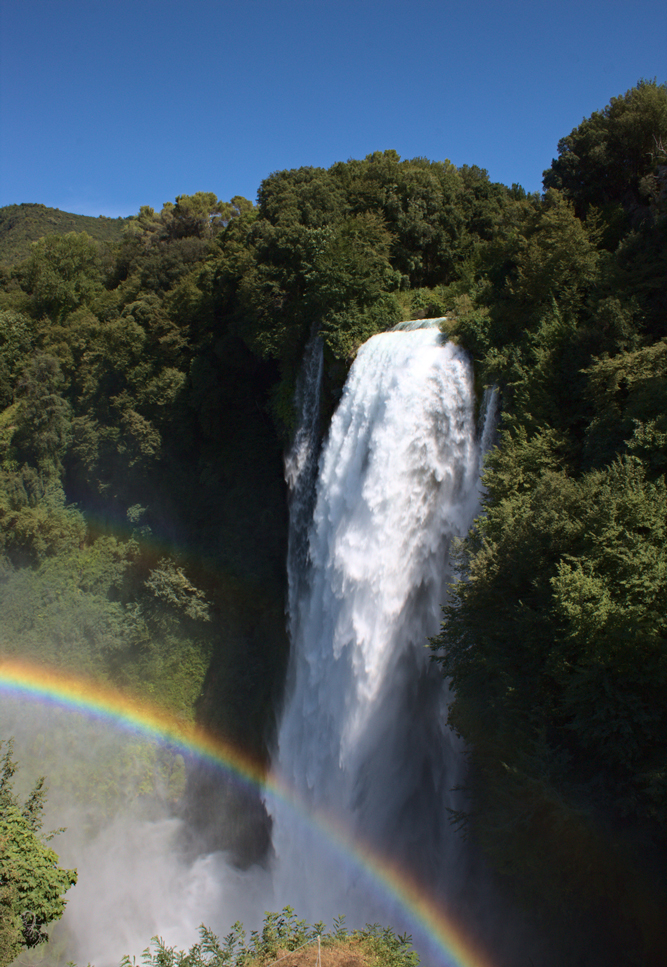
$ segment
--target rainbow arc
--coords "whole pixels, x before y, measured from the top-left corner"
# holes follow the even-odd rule
[[[397,864],[362,842],[355,840],[335,821],[321,812],[315,813],[293,789],[288,788],[281,778],[235,747],[195,725],[181,720],[139,700],[91,680],[41,666],[13,661],[0,661],[0,692],[45,704],[51,704],[107,722],[113,728],[132,731],[173,748],[187,757],[196,757],[222,770],[239,782],[263,790],[282,801],[299,815],[300,820],[313,826],[351,862],[370,877],[380,892],[403,909],[408,920],[427,936],[447,967],[492,967],[491,961],[462,927],[447,911],[443,903],[431,896],[416,880]]]

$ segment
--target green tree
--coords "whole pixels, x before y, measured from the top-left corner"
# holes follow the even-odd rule
[[[532,433],[506,427],[484,478],[487,489],[485,512],[457,552],[460,578],[454,585],[440,635],[433,641],[444,671],[453,685],[449,722],[468,744],[470,808],[461,818],[513,890],[552,921],[577,915],[584,921],[613,910],[617,922],[606,930],[618,940],[633,923],[644,935],[631,941],[650,964],[663,941],[654,916],[667,905],[665,877],[651,871],[654,852],[663,853],[667,844],[667,788],[663,771],[667,746],[667,672],[665,600],[667,494],[663,477],[649,481],[639,458],[630,457],[576,479],[566,472],[569,447],[560,435],[546,428]]]
[[[0,409],[12,403],[14,385],[24,363],[26,357],[30,355],[34,342],[34,325],[30,319],[12,310],[0,310]]]
[[[45,929],[63,914],[65,907],[64,893],[77,881],[76,870],[61,868],[58,864],[58,856],[46,843],[54,834],[40,836],[42,825],[41,815],[44,803],[44,780],[40,779],[22,807],[13,791],[13,779],[16,768],[11,740],[5,744],[5,752],[0,764],[0,966],[5,967],[12,962],[24,947],[34,947],[49,939]]]
[[[623,95],[613,98],[603,110],[595,112],[558,143],[558,157],[544,174],[544,187],[557,189],[574,202],[578,215],[585,216],[591,206],[604,210],[609,220],[618,220],[619,209],[635,221],[644,219],[650,212],[650,184],[646,181],[661,160],[664,165],[667,142],[667,85],[652,81],[642,80]]]
[[[213,192],[198,192],[193,195],[178,195],[175,204],[167,203],[163,206],[161,217],[167,236],[173,238],[191,237],[210,238],[223,228],[230,220],[242,213],[251,211],[254,207],[250,201],[240,196],[235,196],[230,203],[218,200]]]
[[[654,962],[662,948],[667,884],[654,859],[667,851],[667,800],[663,769],[667,747],[667,662],[665,654],[665,419],[665,210],[660,149],[666,89],[645,83],[588,120],[560,144],[561,158],[545,176],[546,193],[540,200],[520,198],[501,215],[496,236],[478,246],[458,289],[453,335],[474,353],[479,380],[499,385],[504,410],[496,449],[486,459],[484,512],[453,557],[458,571],[441,631],[434,644],[453,691],[449,720],[468,745],[470,809],[460,817],[506,882],[538,914],[579,940],[600,929],[596,943],[613,947],[617,963]]]
[[[23,269],[24,287],[31,294],[34,310],[37,315],[47,314],[53,318],[91,300],[102,288],[102,272],[99,244],[84,232],[79,233],[71,232],[64,235],[48,235],[33,244],[31,254]]]
[[[596,360],[588,370],[588,394],[593,404],[594,412],[586,434],[585,459],[597,467],[613,462],[615,454],[631,452],[642,459],[649,476],[655,477],[667,471],[667,340],[663,339],[638,350]]]
[[[71,435],[71,409],[69,403],[62,395],[64,381],[58,360],[48,354],[39,354],[30,361],[17,384],[16,391],[17,406],[16,417],[16,429],[12,443],[19,457],[46,471],[58,470]]]

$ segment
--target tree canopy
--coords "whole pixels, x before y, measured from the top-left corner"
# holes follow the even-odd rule
[[[652,962],[660,956],[667,884],[654,859],[667,857],[667,664],[665,522],[665,397],[667,215],[663,150],[667,104],[666,85],[642,82],[559,142],[559,157],[545,175],[545,193],[537,206],[517,210],[514,235],[493,242],[483,251],[465,298],[459,298],[452,334],[473,352],[480,380],[496,384],[503,401],[497,443],[485,464],[483,513],[456,552],[457,575],[440,634],[432,641],[436,657],[453,688],[449,722],[467,740],[471,810],[459,817],[524,901],[569,932],[573,959],[592,924],[613,941],[617,963]],[[600,940],[600,963],[612,949]]]
[[[561,937],[572,937],[572,965],[581,936],[602,937],[600,958],[613,948],[618,963],[634,964],[630,951],[658,963],[667,903],[665,536],[667,441],[667,87],[643,80],[563,137],[540,195],[493,183],[482,169],[381,151],[330,166],[274,172],[260,184],[256,205],[238,196],[222,202],[211,191],[179,196],[158,212],[143,206],[117,240],[73,232],[41,233],[27,255],[0,275],[0,624],[4,651],[87,671],[201,721],[255,754],[267,756],[288,653],[284,626],[286,515],[281,453],[294,423],[294,386],[305,343],[316,332],[325,343],[324,413],[333,410],[355,351],[366,338],[402,319],[446,315],[448,332],[474,357],[477,385],[496,386],[503,405],[496,446],[486,462],[484,511],[456,553],[458,572],[433,651],[452,687],[450,720],[468,748],[470,809],[461,819],[505,885]],[[258,857],[245,846],[241,863]]]
[[[586,216],[592,207],[599,209],[607,220],[623,223],[622,214],[626,215],[626,222],[637,224],[650,215],[656,187],[657,167],[667,165],[667,85],[642,79],[638,84],[623,95],[613,98],[603,110],[595,112],[558,143],[558,157],[544,174],[544,188],[556,188],[574,203],[578,215]]]

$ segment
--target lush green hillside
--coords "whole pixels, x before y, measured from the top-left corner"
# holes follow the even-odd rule
[[[11,265],[29,256],[31,243],[47,235],[54,234],[65,234],[69,232],[85,232],[90,236],[100,242],[115,242],[119,241],[127,219],[120,218],[114,219],[103,216],[96,217],[73,214],[33,203],[7,206],[0,208],[0,264]]]
[[[456,337],[473,352],[481,381],[499,385],[504,409],[497,446],[487,464],[485,513],[458,550],[461,575],[434,648],[455,689],[449,720],[468,742],[472,810],[461,818],[512,890],[571,939],[570,963],[609,963],[652,964],[664,957],[664,925],[667,914],[667,518],[667,158],[667,88],[645,82],[588,119],[559,143],[559,157],[544,176],[548,189],[539,205],[518,223],[509,244],[491,245],[482,256],[455,326]],[[582,954],[583,938],[597,937],[598,951]]]
[[[367,337],[405,317],[448,314],[454,337],[473,353],[479,384],[497,384],[503,400],[499,442],[488,463],[486,512],[458,551],[461,576],[434,649],[453,685],[451,721],[469,747],[471,810],[460,819],[493,866],[504,890],[513,893],[567,949],[563,963],[601,964],[613,949],[617,964],[658,963],[667,908],[667,664],[665,523],[667,450],[667,88],[643,81],[562,139],[541,197],[490,182],[484,171],[420,158],[403,161],[391,150],[331,166],[272,173],[260,186],[257,207],[241,197],[223,203],[210,193],[179,197],[158,212],[143,207],[114,244],[71,230],[46,235],[2,275],[0,294],[0,639],[3,652],[86,672],[204,722],[249,751],[264,755],[282,685],[286,654],[284,623],[286,510],[281,454],[293,423],[292,395],[303,348],[312,330],[326,343],[325,413],[333,409],[355,350]],[[219,842],[247,863],[266,847],[261,811],[239,802],[234,841]],[[207,823],[207,776],[191,777],[191,818]]]

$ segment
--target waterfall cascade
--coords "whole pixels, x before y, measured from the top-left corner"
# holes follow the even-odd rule
[[[203,853],[194,860],[177,849],[183,823],[160,813],[148,818],[128,812],[100,831],[76,861],[82,881],[97,888],[73,891],[63,922],[73,937],[72,959],[111,966],[129,951],[139,952],[154,933],[176,946],[189,947],[202,920],[223,937],[235,919],[257,928],[265,911],[290,906],[312,923],[345,915],[351,928],[375,921],[414,934],[416,926],[405,905],[384,889],[378,856],[421,883],[424,897],[446,898],[449,911],[463,881],[467,858],[448,820],[447,807],[460,807],[461,750],[446,725],[447,690],[426,649],[426,639],[437,631],[449,579],[448,548],[453,537],[465,535],[478,507],[480,456],[495,418],[490,404],[485,426],[476,429],[471,363],[463,352],[443,338],[436,327],[416,329],[409,325],[373,338],[359,351],[320,454],[319,403],[323,352],[316,340],[307,352],[297,396],[303,414],[285,470],[290,492],[289,585],[289,627],[292,643],[287,689],[272,769],[279,779],[265,787],[266,803],[273,819],[274,862],[267,868],[236,869],[223,852]],[[425,965],[451,962],[430,951],[430,934],[414,937]]]
[[[446,690],[426,648],[427,638],[437,632],[450,573],[447,560],[450,541],[466,533],[479,506],[480,453],[489,436],[475,427],[472,367],[466,354],[443,338],[437,327],[414,329],[403,326],[404,331],[380,334],[367,341],[357,355],[320,456],[317,480],[314,471],[317,456],[316,407],[321,369],[315,348],[311,349],[301,393],[304,409],[286,472],[292,496],[289,567],[291,654],[288,688],[273,767],[314,809],[331,817],[349,834],[408,868],[433,890],[446,889],[454,874],[460,844],[449,823],[447,809],[460,805],[453,790],[460,778],[461,752],[446,724]],[[372,917],[366,888],[333,870],[312,829],[294,823],[276,803],[268,802],[274,818],[275,893],[289,899],[303,916],[319,919],[345,913],[355,925]]]

